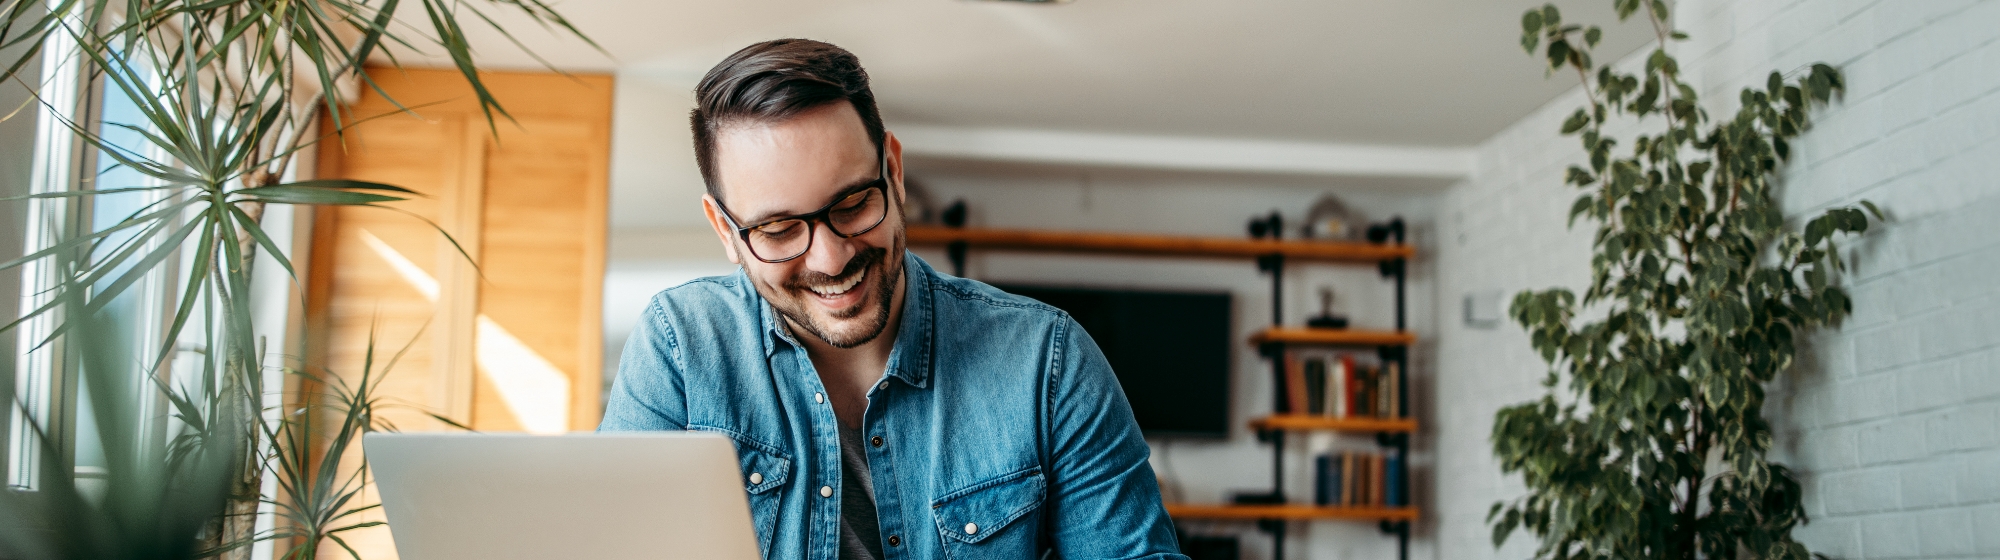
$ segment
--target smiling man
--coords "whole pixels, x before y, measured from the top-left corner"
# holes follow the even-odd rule
[[[702,207],[739,274],[698,279],[654,297],[627,345],[601,426],[603,430],[702,430],[726,435],[735,442],[762,552],[770,559],[1033,559],[1180,558],[1143,441],[1119,386],[1096,345],[1069,316],[1049,306],[938,272],[905,249],[901,144],[883,126],[865,72],[852,54],[828,43],[792,39],[753,44],[722,61],[700,81],[692,123],[697,160],[708,188]]]

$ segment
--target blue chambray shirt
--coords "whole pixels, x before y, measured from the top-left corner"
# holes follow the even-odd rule
[[[883,444],[866,446],[885,559],[1035,559],[1051,548],[1062,559],[1182,559],[1148,459],[1149,452],[1115,377],[1095,344],[1069,315],[1039,302],[1005,293],[982,283],[940,274],[917,256],[905,253],[906,286],[900,326],[884,378],[869,392],[862,436],[883,438]],[[723,434],[735,441],[754,524],[765,559],[838,560],[842,467],[836,417],[805,349],[796,342],[740,269],[735,275],[697,279],[655,295],[625,349],[600,431],[699,430]]]

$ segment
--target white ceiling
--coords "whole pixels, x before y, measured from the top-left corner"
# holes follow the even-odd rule
[[[1462,147],[1476,145],[1576,83],[1569,75],[1546,79],[1518,45],[1519,13],[1542,0],[1081,0],[1056,6],[960,0],[571,0],[555,6],[608,51],[610,58],[581,43],[500,16],[543,57],[568,70],[605,71],[685,89],[722,57],[752,42],[784,36],[828,40],[857,53],[870,72],[881,108],[890,124],[941,129],[992,129],[1410,147]],[[481,25],[468,30],[484,64],[492,68],[539,68],[539,64]],[[1650,28],[1607,26],[1605,60],[1629,53],[1651,37]],[[1613,22],[1608,0],[1557,0],[1570,21]]]

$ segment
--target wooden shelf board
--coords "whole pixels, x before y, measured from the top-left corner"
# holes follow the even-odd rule
[[[1382,331],[1288,327],[1274,327],[1258,332],[1249,339],[1254,346],[1270,342],[1292,344],[1342,346],[1407,346],[1416,343],[1416,335],[1408,331]]]
[[[1262,417],[1250,421],[1250,427],[1254,430],[1329,431],[1358,432],[1382,432],[1411,433],[1418,430],[1418,422],[1412,418],[1385,419],[1381,418],[1367,418],[1333,417],[1314,415],[1296,415],[1288,414]]]
[[[1239,519],[1243,520],[1276,519],[1300,520],[1321,519],[1415,521],[1421,512],[1415,507],[1335,507],[1293,504],[1258,505],[1244,504],[1237,505],[1222,504],[1167,504],[1166,509],[1171,517],[1183,519]]]
[[[1414,257],[1414,248],[1408,245],[1334,241],[1274,240],[1135,234],[946,227],[912,225],[907,227],[906,238],[911,245],[942,245],[962,241],[972,248],[1091,253],[1114,253],[1201,257],[1246,258],[1281,253],[1288,258],[1308,260],[1349,262],[1380,262]]]

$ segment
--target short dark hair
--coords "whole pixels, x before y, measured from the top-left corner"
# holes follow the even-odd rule
[[[868,82],[868,76],[855,55],[833,44],[805,39],[781,39],[752,44],[731,55],[711,69],[695,88],[697,104],[690,117],[698,166],[709,194],[721,201],[714,160],[716,134],[724,127],[736,124],[781,122],[806,111],[845,99],[856,110],[872,142],[881,150],[885,136],[884,127]]]

